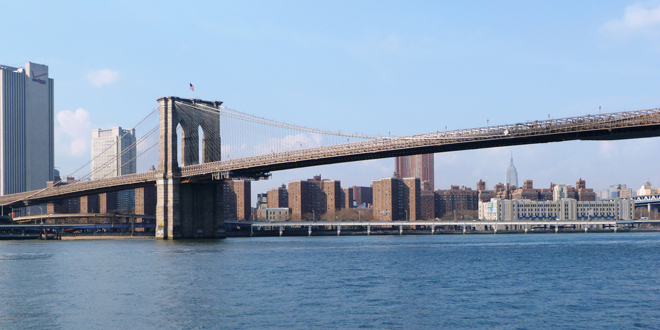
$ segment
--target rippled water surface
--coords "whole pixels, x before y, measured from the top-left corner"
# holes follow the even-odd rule
[[[0,329],[52,328],[57,329],[203,329],[290,328],[307,329],[357,328],[376,329],[444,328],[449,329],[562,329],[659,329],[660,322],[660,233],[487,235],[240,238],[212,241],[100,240],[76,241],[0,241]]]

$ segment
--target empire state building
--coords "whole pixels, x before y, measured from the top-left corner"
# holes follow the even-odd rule
[[[505,184],[509,184],[509,186],[513,186],[518,187],[518,176],[517,171],[514,165],[512,156],[511,155],[510,165],[507,170],[505,178]]]

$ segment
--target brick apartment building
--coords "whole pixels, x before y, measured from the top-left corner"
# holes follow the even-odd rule
[[[282,186],[277,188],[271,189],[267,191],[267,208],[289,208],[289,202],[288,191],[284,183]]]
[[[392,178],[384,178],[373,181],[373,212],[374,220],[381,221],[404,220],[418,220],[422,215],[421,180],[418,178],[400,178],[394,177]]]
[[[321,179],[321,175],[319,175],[305,181],[299,180],[289,182],[288,190],[289,206],[291,210],[291,220],[295,221],[308,220],[318,220],[323,218],[330,219],[334,219],[336,211],[340,210],[344,200],[342,191],[340,181],[334,180]]]
[[[251,182],[243,180],[230,180],[222,183],[222,195],[223,215],[225,220],[235,220],[242,221],[250,219],[251,211]]]

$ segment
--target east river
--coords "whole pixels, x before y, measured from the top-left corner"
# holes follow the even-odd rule
[[[439,329],[587,329],[658,329],[660,325],[660,233],[580,234],[288,237],[234,238],[216,241],[157,241],[152,239],[61,241],[0,241],[0,329],[304,329]]]

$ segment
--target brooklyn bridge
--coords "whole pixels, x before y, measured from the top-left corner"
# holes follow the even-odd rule
[[[132,162],[137,162],[137,173],[111,177],[100,175],[91,169],[90,162],[81,166],[77,172],[79,180],[66,184],[58,182],[49,183],[44,189],[0,196],[0,206],[15,207],[55,202],[70,198],[81,198],[81,205],[88,196],[136,188],[136,199],[148,187],[156,187],[156,237],[166,239],[205,237],[210,238],[224,236],[220,184],[222,180],[267,178],[272,171],[400,156],[576,140],[613,140],[652,137],[660,135],[660,109],[653,109],[524,122],[513,124],[434,132],[405,136],[370,136],[314,129],[259,117],[225,107],[222,102],[164,96],[158,100],[158,106],[134,126],[139,133],[134,147],[136,157],[108,160],[102,173],[112,173],[106,168]]]

